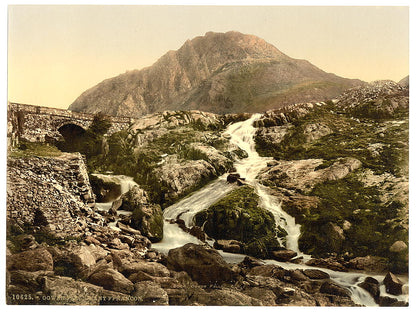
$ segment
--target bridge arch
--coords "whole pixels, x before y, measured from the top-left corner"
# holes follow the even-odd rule
[[[57,130],[62,136],[65,140],[66,141],[68,141],[72,139],[81,137],[85,134],[86,130],[81,126],[78,126],[80,125],[68,121],[68,122],[60,126]]]
[[[73,152],[79,150],[85,137],[86,129],[78,124],[71,121],[67,121],[67,122],[62,124],[56,131],[61,135],[64,140],[57,143],[58,148],[64,151]]]

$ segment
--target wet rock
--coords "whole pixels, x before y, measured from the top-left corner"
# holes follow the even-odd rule
[[[396,298],[392,298],[387,296],[381,296],[379,299],[379,300],[378,304],[383,307],[404,307],[409,306],[409,304],[405,302],[397,300]]]
[[[379,283],[375,278],[371,277],[366,277],[364,281],[364,282],[358,284],[358,286],[369,292],[372,297],[376,300],[378,300],[380,293]]]
[[[286,262],[297,256],[297,253],[295,251],[287,249],[284,250],[274,251],[271,252],[272,257],[277,260],[279,261]]]
[[[113,269],[107,269],[98,271],[94,273],[89,277],[88,282],[104,288],[108,290],[124,293],[128,294],[133,291],[134,288],[133,283],[126,278],[120,273]]]
[[[237,278],[237,274],[230,267],[216,250],[206,248],[203,246],[190,243],[182,247],[170,250],[167,259],[167,268],[177,271],[185,271],[190,275],[192,279],[203,285],[214,284],[219,284],[223,282],[232,282]]]
[[[274,278],[283,279],[284,278],[286,274],[286,270],[279,266],[273,265],[264,265],[260,266],[256,266],[251,269],[250,270],[246,275],[255,276],[270,277]]]
[[[135,297],[142,300],[138,304],[145,305],[169,305],[169,299],[168,295],[165,290],[163,290],[159,284],[149,281],[139,282],[134,285],[134,292],[131,294]]]
[[[239,178],[240,180],[240,174],[236,173],[230,173],[227,177],[227,182],[232,183],[238,182],[237,181]]]
[[[328,258],[313,258],[306,262],[305,264],[309,266],[313,266],[326,268],[337,271],[347,271],[346,267],[343,265],[343,261],[342,260],[338,261],[336,258],[330,257]]]
[[[112,215],[116,216],[117,214],[117,210],[119,210],[122,204],[122,200],[121,198],[114,200],[108,212],[111,216]]]
[[[110,176],[98,174],[89,174],[89,178],[93,191],[97,198],[97,202],[101,203],[105,203],[117,199],[121,194],[121,183],[120,179],[116,176]]]
[[[386,287],[386,292],[394,295],[398,295],[402,294],[402,288],[403,284],[393,273],[389,272],[388,272],[383,281],[383,282]]]
[[[301,271],[305,274],[305,275],[311,279],[326,279],[330,277],[329,274],[323,271],[316,269],[305,269]]]
[[[139,230],[143,235],[147,237],[153,242],[159,242],[163,237],[163,213],[159,205],[155,204],[148,205],[147,197],[144,198],[142,189],[135,185],[133,188],[122,196],[122,204],[120,209],[133,212],[130,218],[130,226],[135,229]]]
[[[242,262],[240,264],[241,267],[254,268],[252,267],[264,265],[264,263],[262,260],[258,259],[255,258],[250,256],[246,256]]]
[[[53,260],[52,256],[46,248],[41,247],[33,250],[29,250],[9,256],[7,263],[7,268],[10,270],[24,270],[28,271],[49,270],[53,270]]]
[[[320,292],[329,294],[334,295],[348,297],[351,295],[351,292],[348,290],[336,284],[329,282],[325,282],[321,285],[320,290]]]
[[[189,229],[189,233],[199,239],[200,241],[205,242],[207,238],[207,236],[201,227],[197,226],[191,226],[193,227]]]
[[[225,252],[236,253],[240,253],[242,244],[241,242],[234,240],[216,240],[214,244],[214,248],[217,249],[223,250]]]
[[[121,204],[119,208],[121,210],[129,211],[134,212],[138,206],[139,207],[143,206],[149,203],[149,200],[146,192],[137,185],[134,185],[134,186],[121,196]]]
[[[261,258],[265,258],[269,257],[269,251],[276,250],[280,247],[276,235],[274,218],[272,214],[259,206],[259,197],[255,192],[253,188],[249,186],[243,186],[236,189],[212,205],[208,209],[198,212],[195,216],[195,223],[199,226],[204,226],[204,231],[211,237],[215,239],[221,239],[236,240],[244,243],[243,250],[245,254]]]

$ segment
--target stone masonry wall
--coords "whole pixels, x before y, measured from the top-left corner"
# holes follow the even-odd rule
[[[45,142],[49,139],[63,139],[58,130],[62,126],[66,124],[75,124],[87,130],[95,115],[85,113],[73,112],[68,110],[44,107],[23,104],[9,103],[8,108],[8,145],[15,146],[18,137],[31,142]],[[126,117],[116,117],[108,116],[112,124],[107,134],[109,135],[126,128],[133,122],[133,119]]]
[[[95,198],[91,188],[84,160],[79,153],[64,153],[58,157],[45,157],[9,158],[7,164],[8,168],[7,175],[7,219],[21,226],[27,225],[34,226],[46,226],[52,234],[63,237],[70,236],[77,236],[85,231],[85,217],[93,214],[93,208],[95,204]]]

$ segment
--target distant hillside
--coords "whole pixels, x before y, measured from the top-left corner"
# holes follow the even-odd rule
[[[297,102],[322,101],[336,96],[346,89],[364,82],[348,79],[324,72],[307,61],[290,58],[272,45],[258,37],[237,32],[217,33],[210,32],[205,35],[189,40],[177,51],[169,51],[151,66],[140,70],[129,71],[116,77],[108,79],[89,89],[79,96],[69,108],[69,110],[95,113],[100,111],[107,114],[136,117],[162,110],[186,110],[195,109],[217,113],[259,112]]]

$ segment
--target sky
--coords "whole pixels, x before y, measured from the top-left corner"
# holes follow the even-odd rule
[[[334,7],[322,6],[167,6],[130,6],[26,5],[9,5],[8,10],[8,101],[62,108],[67,108],[81,93],[106,79],[131,70],[149,66],[169,50],[177,50],[188,39],[203,35],[209,31],[219,32],[236,31],[261,37],[292,58],[305,59],[325,71],[349,78],[356,78],[366,81],[385,79],[399,80],[409,74],[409,8],[404,6],[338,6]]]

